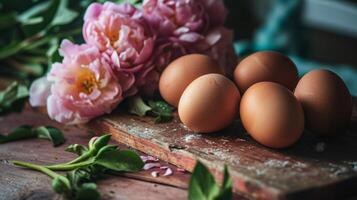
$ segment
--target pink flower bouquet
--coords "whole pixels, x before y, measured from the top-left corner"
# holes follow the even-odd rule
[[[137,94],[151,96],[157,92],[160,74],[171,61],[183,55],[193,53],[200,53],[205,54],[217,60],[221,66],[226,66],[226,74],[230,74],[237,61],[232,47],[233,33],[223,26],[227,13],[222,0],[144,0],[143,4],[138,8],[126,3],[118,4],[107,2],[103,4],[93,3],[88,7],[84,17],[83,34],[85,44],[79,45],[74,44],[67,40],[62,41],[59,51],[63,58],[62,63],[55,63],[46,77],[40,78],[33,83],[30,89],[30,105],[35,106],[46,106],[50,118],[65,124],[73,124],[84,123],[95,117],[111,112],[123,99]]]

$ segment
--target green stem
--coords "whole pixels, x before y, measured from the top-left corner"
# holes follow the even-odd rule
[[[70,165],[81,162],[87,160],[90,156],[91,158],[91,154],[93,153],[90,152],[86,152],[88,153],[85,153],[73,160],[66,163],[63,163],[54,165],[44,166],[50,169],[58,167],[61,167],[65,165]]]
[[[54,38],[54,37],[59,38],[66,36],[75,35],[80,33],[81,31],[81,29],[74,29],[69,31],[60,33],[53,35],[52,35],[38,39],[38,40],[33,42],[29,45],[23,48],[23,50],[30,50],[34,48],[36,48],[43,45],[44,44],[48,43],[50,40]]]
[[[48,166],[42,166],[48,169],[54,170],[57,171],[68,171],[83,167],[87,166],[94,163],[94,159],[90,159],[85,161],[72,164],[64,164]]]
[[[59,178],[65,183],[67,188],[70,188],[70,183],[68,179],[66,177],[59,174],[43,166],[38,165],[26,162],[18,161],[11,161],[11,163],[13,163],[15,165],[31,169],[41,172],[45,174],[54,179],[58,177]]]
[[[18,52],[30,50],[38,47],[49,42],[49,41],[55,37],[59,38],[71,35],[75,35],[80,33],[82,29],[76,29],[72,30],[56,34],[44,37],[45,33],[46,32],[41,32],[22,41],[16,44],[12,45],[10,45],[4,50],[6,48],[1,48],[0,51],[0,60],[1,60],[14,55],[18,53]]]
[[[84,161],[85,160],[92,156],[92,152],[90,151],[86,153],[85,153],[82,155],[71,161],[65,164],[72,164]]]
[[[17,55],[19,56],[14,56],[14,59],[24,62],[29,63],[39,63],[44,64],[48,62],[47,58],[43,56],[31,56],[21,55]]]
[[[59,176],[62,176],[58,174],[47,168],[43,166],[33,164],[25,162],[19,161],[11,161],[11,163],[13,163],[15,165],[23,167],[28,168],[45,173],[47,175],[53,178],[55,178]]]

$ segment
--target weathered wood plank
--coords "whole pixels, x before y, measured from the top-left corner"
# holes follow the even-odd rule
[[[224,131],[211,134],[201,134],[193,133],[182,125],[176,116],[172,122],[163,124],[155,124],[151,118],[136,117],[119,110],[115,113],[92,121],[85,126],[100,132],[110,132],[116,141],[126,144],[134,148],[191,171],[197,159],[202,160],[215,174],[220,179],[223,165],[227,163],[234,178],[234,186],[236,190],[260,199],[274,199],[297,198],[313,199],[320,198],[332,199],[350,195],[357,195],[357,132],[350,130],[338,137],[327,139],[320,138],[306,131],[302,138],[297,144],[290,148],[282,150],[275,150],[264,147],[258,144],[247,135],[238,121]],[[357,113],[355,106],[351,124],[356,124]]]

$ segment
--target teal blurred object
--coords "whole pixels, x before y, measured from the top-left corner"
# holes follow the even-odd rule
[[[327,63],[321,63],[315,61],[304,59],[303,52],[304,41],[299,35],[301,24],[301,13],[303,1],[299,0],[275,0],[273,8],[270,12],[264,23],[258,29],[255,33],[252,41],[240,40],[236,41],[234,45],[237,54],[243,57],[256,51],[269,50],[279,51],[289,56],[295,62],[298,67],[300,76],[314,69],[321,68],[328,69],[335,72],[344,80],[352,95],[357,95],[357,70],[350,66],[344,65],[330,65]]]

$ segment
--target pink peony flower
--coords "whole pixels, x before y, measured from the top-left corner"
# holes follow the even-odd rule
[[[227,13],[222,0],[144,0],[143,5],[143,14],[148,21],[161,36],[169,37],[173,40],[178,40],[182,42],[193,43],[204,37],[203,35],[210,27],[223,26]]]
[[[65,39],[61,44],[60,53],[64,58],[62,63],[55,63],[47,76],[48,80],[52,82],[51,89],[51,93],[47,100],[47,110],[50,118],[62,123],[69,124],[73,124],[84,123],[97,116],[109,113],[120,103],[123,98],[123,88],[129,88],[133,81],[123,80],[116,79],[109,65],[96,47],[87,44],[81,45],[76,45]]]
[[[229,77],[233,73],[233,69],[237,62],[237,58],[233,50],[233,32],[223,27],[227,15],[227,11],[222,0],[144,0],[143,7],[143,14],[148,21],[158,32],[158,38],[155,45],[154,64],[159,73],[173,60],[182,55],[193,53],[200,53],[205,54],[218,61],[219,64],[226,69],[226,73]],[[152,83],[151,85],[156,85]]]
[[[143,68],[147,68],[152,64],[150,61],[154,47],[155,37],[150,27],[142,16],[141,12],[131,5],[126,3],[122,4],[115,4],[111,2],[107,2],[103,4],[93,3],[90,5],[85,13],[83,31],[84,40],[89,44],[94,45],[104,52],[107,60],[110,60],[114,66],[115,73],[119,71],[124,71],[134,73],[139,71]]]

